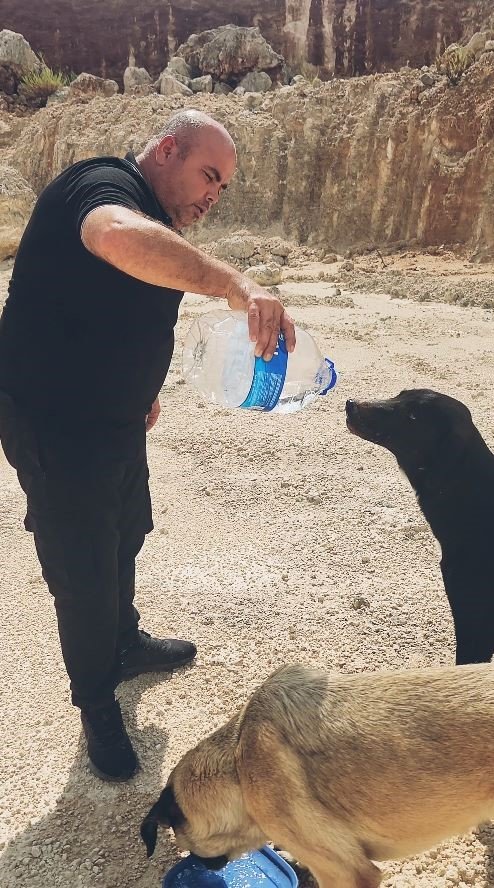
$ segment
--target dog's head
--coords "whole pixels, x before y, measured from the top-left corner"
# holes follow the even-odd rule
[[[412,481],[420,473],[437,464],[438,459],[445,465],[458,457],[476,431],[468,408],[460,402],[446,395],[427,389],[403,390],[396,397],[385,400],[367,401],[348,400],[346,404],[347,426],[351,432],[367,440],[385,447],[395,455],[401,467]]]
[[[141,825],[141,836],[146,846],[148,857],[155,851],[158,825],[172,828],[177,844],[181,849],[190,851],[210,869],[219,869],[229,861],[249,850],[260,847],[266,839],[246,810],[234,762],[234,750],[227,736],[221,729],[185,755],[171,773],[167,785],[144,819]]]

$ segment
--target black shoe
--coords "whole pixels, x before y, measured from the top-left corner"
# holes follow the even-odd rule
[[[157,672],[169,672],[190,662],[195,658],[197,651],[196,647],[193,643],[177,639],[159,639],[142,630],[138,630],[135,640],[121,651],[121,681],[144,673]]]
[[[84,732],[86,736],[90,770],[103,780],[116,782],[128,780],[135,774],[139,767],[138,761],[123,723],[120,707],[116,700],[106,705],[98,706],[87,706],[81,709],[81,719]]]

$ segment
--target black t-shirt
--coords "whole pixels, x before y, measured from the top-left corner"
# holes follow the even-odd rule
[[[183,292],[145,284],[95,257],[84,247],[80,235],[82,223],[91,210],[105,204],[117,204],[145,214],[168,226],[172,224],[139,170],[131,152],[123,159],[102,156],[77,163],[60,174],[40,195],[19,246],[5,307],[0,321],[0,389],[7,391],[28,415],[47,441],[65,442],[69,449],[77,439],[85,447],[131,452],[144,445],[144,418],[164,382],[173,351],[175,322]]]

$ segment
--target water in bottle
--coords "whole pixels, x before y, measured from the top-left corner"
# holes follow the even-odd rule
[[[277,348],[269,363],[254,355],[255,344],[249,340],[247,316],[243,311],[215,310],[199,317],[193,324],[185,340],[183,355],[183,371],[185,379],[207,400],[217,405],[257,410],[276,413],[290,413],[299,411],[333,388],[337,380],[337,373],[330,358],[323,358],[313,338],[305,331],[296,327],[296,344],[294,352],[288,354],[283,335],[279,336]]]

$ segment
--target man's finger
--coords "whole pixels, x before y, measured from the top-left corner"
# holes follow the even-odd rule
[[[259,334],[259,311],[258,306],[253,301],[248,308],[248,323],[249,337],[251,342],[257,342]]]
[[[278,344],[279,331],[279,327],[274,327],[271,334],[268,344],[262,355],[263,359],[267,361],[271,360],[276,349]]]
[[[296,343],[296,337],[294,323],[292,319],[284,309],[280,321],[281,332],[284,334],[286,346],[289,353],[294,350]]]
[[[262,314],[261,314],[259,322],[259,332],[256,345],[255,352],[256,357],[264,356],[269,345],[275,327],[272,315],[267,318]]]

